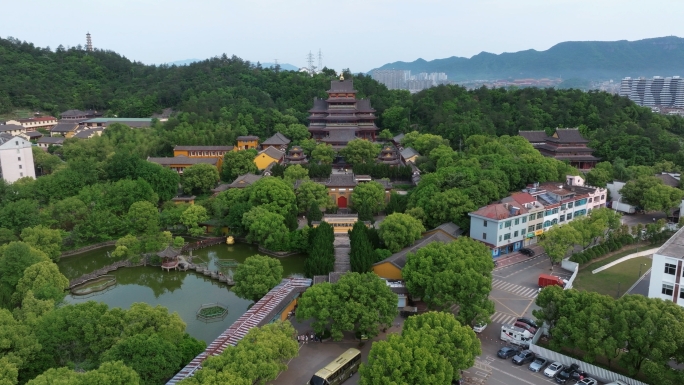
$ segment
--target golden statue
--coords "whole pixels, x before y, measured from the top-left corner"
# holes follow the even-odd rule
[[[341,73],[340,76],[340,81],[343,81],[344,79],[343,73]]]

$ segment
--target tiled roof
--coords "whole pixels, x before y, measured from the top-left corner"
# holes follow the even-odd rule
[[[336,80],[332,80],[331,83],[331,88],[329,92],[338,93],[336,92],[351,93],[356,93],[356,92],[353,87],[353,80],[342,80],[344,81]]]
[[[375,110],[371,107],[370,100],[368,99],[357,99],[356,108],[358,111],[363,112],[374,112]]]
[[[654,175],[658,178],[662,180],[665,185],[672,187],[678,187],[679,185],[679,180],[678,180],[672,176],[666,173],[665,173]]]
[[[434,229],[427,231],[430,232],[436,230],[440,230],[446,233],[454,238],[458,238],[463,232],[463,230],[457,225],[452,222],[448,222],[439,226]]]
[[[193,195],[191,196],[178,196],[171,199],[172,201],[179,202],[186,202],[193,201],[197,197]]]
[[[405,135],[406,134],[402,133],[398,135],[393,138],[393,141],[397,143],[400,143],[401,141],[405,136]]]
[[[542,130],[543,131],[519,131],[519,135],[523,137],[529,141],[531,143],[541,143],[545,142],[548,137],[546,134],[546,132]]]
[[[28,137],[33,139],[42,137],[43,135],[41,132],[37,131],[32,131],[24,133],[24,135],[28,136]]]
[[[351,174],[331,174],[330,179],[326,182],[324,184],[329,187],[352,187],[357,185],[354,175],[350,173]]]
[[[238,176],[231,184],[229,184],[227,188],[243,188],[250,185],[254,183],[263,177],[262,175],[249,174],[245,174],[245,175]]]
[[[536,200],[533,196],[528,193],[517,193],[511,195],[511,198],[517,202],[521,204],[530,203],[536,202]]]
[[[52,137],[46,136],[48,137],[43,137],[38,140],[37,143],[57,144],[63,144],[63,143],[65,139],[64,137]]]
[[[206,350],[198,355],[172,378],[166,385],[174,385],[186,378],[191,377],[195,371],[201,369],[202,362],[209,357],[219,355],[229,346],[235,346],[252,328],[266,325],[293,300],[311,286],[312,280],[303,278],[287,278],[271,290],[240,317],[226,330],[209,345]]]
[[[600,158],[596,157],[592,155],[567,155],[560,153],[562,154],[557,154],[553,156],[552,157],[558,160],[566,160],[566,159],[570,161],[600,161]],[[544,155],[546,154],[541,154]]]
[[[260,144],[265,145],[286,145],[290,143],[291,141],[281,133],[279,132],[267,139],[263,142]]]
[[[259,155],[264,154],[276,160],[279,160],[283,158],[285,154],[284,152],[272,147],[267,147],[266,149],[262,150],[258,153]]]
[[[239,141],[248,141],[257,140],[260,138],[257,136],[238,136],[237,139]]]
[[[201,158],[189,157],[182,155],[172,157],[148,157],[147,160],[151,162],[166,166],[174,164],[181,165],[189,165],[200,164],[202,163],[216,165],[219,159],[218,157],[203,157]]]
[[[156,253],[156,255],[162,258],[172,258],[176,257],[180,254],[180,250],[170,247],[172,246],[167,246],[167,248],[163,250]]]
[[[407,253],[414,253],[421,248],[433,242],[437,242],[448,243],[454,241],[451,237],[441,232],[436,232],[436,233],[426,236],[416,242],[414,245],[407,247],[400,251],[381,261],[374,264],[374,266],[389,262],[390,263],[400,269],[403,269],[406,263]]]
[[[570,128],[564,129],[558,128],[555,132],[558,138],[553,137],[548,137],[549,142],[550,141],[562,143],[588,143],[589,141],[583,138],[580,134],[579,129]]]
[[[591,154],[594,150],[591,148],[582,146],[570,147],[565,146],[561,147],[546,143],[539,144],[534,147],[540,150],[544,150],[555,153],[579,152],[583,152]]]
[[[232,151],[234,148],[234,146],[190,146],[178,145],[174,147],[174,151]]]
[[[355,133],[355,129],[331,129],[327,137],[326,137],[321,141],[328,142],[349,142],[356,139]]]
[[[87,115],[86,112],[74,109],[70,110],[68,110],[60,114],[63,117],[70,117],[85,116]]]
[[[57,120],[56,118],[52,117],[41,117],[37,118],[33,118],[19,119],[16,121],[22,122],[20,123],[34,122],[49,121],[53,121]]]
[[[475,211],[470,213],[470,214],[484,217],[496,220],[504,219],[515,216],[511,211],[505,204],[501,203],[495,203],[481,208]],[[523,205],[519,205],[522,206],[517,208],[521,211],[516,215],[524,214],[528,212]]]
[[[6,125],[1,125],[0,128],[0,132],[6,132],[18,130],[25,130],[24,126],[12,124],[8,124]]]
[[[62,132],[66,133],[67,132],[71,132],[77,129],[79,124],[75,123],[59,122],[58,124],[53,127],[50,131],[51,132]]]
[[[408,147],[401,151],[401,155],[404,159],[408,159],[414,156],[420,156],[420,155],[416,150],[411,147]]]

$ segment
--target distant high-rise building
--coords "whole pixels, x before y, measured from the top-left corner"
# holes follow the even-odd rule
[[[634,101],[637,105],[653,107],[655,106],[684,108],[684,80],[680,76],[666,77],[654,76],[651,80],[643,77],[635,79],[627,77],[622,80],[619,95],[627,97]]]
[[[429,73],[423,72],[416,75],[411,75],[411,71],[391,69],[392,70],[374,70],[372,75],[373,79],[385,85],[390,89],[406,89],[415,92],[442,84],[448,84],[447,75],[444,73]]]
[[[92,52],[93,50],[91,35],[89,32],[88,32],[86,36],[87,40],[86,48],[87,52]]]
[[[410,78],[410,71],[391,69],[387,70],[374,70],[372,75],[373,79],[385,85],[390,89],[406,89],[406,81],[409,76]]]

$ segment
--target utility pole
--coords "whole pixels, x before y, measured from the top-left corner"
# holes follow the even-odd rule
[[[314,56],[310,51],[308,55],[307,56],[308,70],[311,76],[313,76],[315,73],[316,68],[314,65]]]

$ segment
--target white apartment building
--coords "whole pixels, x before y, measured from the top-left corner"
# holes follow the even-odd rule
[[[680,228],[653,256],[653,260],[650,278],[648,297],[653,298],[660,298],[664,300],[670,300],[679,305],[684,307],[684,288],[682,285],[684,250],[684,228]]]
[[[26,177],[30,177],[35,179],[35,171],[32,150],[32,144],[25,139],[17,136],[13,137],[5,134],[0,134],[0,176],[10,184],[21,178]]]
[[[474,212],[469,213],[471,220],[470,237],[486,244],[492,249],[493,257],[514,252],[525,246],[536,243],[538,235],[558,224],[563,224],[585,215],[595,208],[605,207],[606,203],[607,189],[585,186],[582,177],[567,175],[566,183],[558,182],[549,182],[531,185],[520,193],[516,193],[503,199],[499,202],[481,208]],[[493,222],[493,227],[488,223]]]
[[[647,106],[651,107],[655,106],[674,107],[684,108],[684,80],[678,76],[668,77],[655,76],[651,79],[647,79],[643,77],[637,78],[626,77],[622,80],[619,95],[628,97],[640,106]]]

